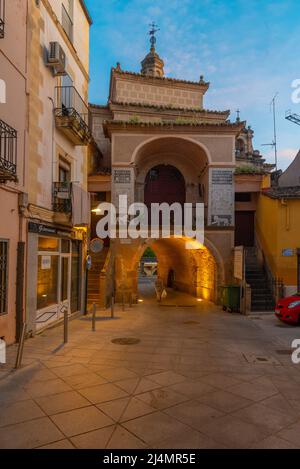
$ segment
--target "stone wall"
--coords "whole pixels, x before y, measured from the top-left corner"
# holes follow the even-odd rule
[[[149,83],[138,80],[129,79],[125,77],[117,78],[115,87],[114,102],[140,103],[154,105],[167,105],[181,108],[192,109],[198,108],[202,110],[203,104],[203,89],[199,86],[197,90],[197,85],[181,84],[176,84],[172,83],[171,86],[168,81],[156,80],[152,83]]]

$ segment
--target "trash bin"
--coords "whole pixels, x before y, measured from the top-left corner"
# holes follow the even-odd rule
[[[220,287],[220,301],[224,311],[227,310],[231,312],[239,312],[240,310],[240,286],[234,285],[226,285]]]

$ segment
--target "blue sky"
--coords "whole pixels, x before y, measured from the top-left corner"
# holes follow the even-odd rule
[[[123,69],[139,72],[141,63],[149,48],[148,26],[151,21],[157,22],[161,30],[157,36],[157,51],[165,62],[165,72],[167,76],[197,81],[202,73],[211,86],[205,98],[205,108],[220,110],[230,109],[234,120],[238,107],[241,112],[241,118],[254,128],[255,134],[255,146],[264,153],[268,161],[273,162],[273,151],[268,147],[262,147],[261,144],[272,142],[273,136],[273,126],[269,103],[278,91],[277,108],[279,167],[283,169],[287,167],[300,147],[300,127],[284,119],[287,108],[300,115],[300,104],[293,104],[291,98],[293,81],[300,78],[300,0],[294,0],[85,0],[94,21],[91,31],[91,78],[90,101],[97,104],[107,103],[110,69],[119,61]]]

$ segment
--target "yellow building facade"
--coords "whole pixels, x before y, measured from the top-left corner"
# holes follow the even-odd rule
[[[282,279],[285,289],[285,295],[287,296],[296,292],[299,288],[299,260],[300,238],[299,230],[300,224],[300,192],[282,189],[277,190],[267,189],[260,195],[257,206],[256,219],[256,229],[258,246],[264,254],[264,259],[274,278]]]

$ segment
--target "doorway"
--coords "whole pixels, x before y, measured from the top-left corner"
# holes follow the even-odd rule
[[[180,171],[172,165],[157,165],[148,172],[145,182],[145,192],[144,197],[145,203],[149,210],[151,203],[167,203],[171,205],[176,202],[182,205],[185,203],[186,195],[185,181]]]
[[[252,247],[254,246],[255,234],[254,236],[255,230],[255,211],[235,211],[235,246],[239,246]]]
[[[173,269],[170,269],[169,274],[168,272],[168,277],[167,286],[168,288],[172,288],[172,289],[174,288],[175,278],[175,273]]]

